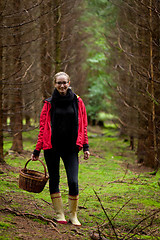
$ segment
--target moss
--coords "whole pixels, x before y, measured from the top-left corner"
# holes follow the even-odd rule
[[[5,229],[5,230],[9,228],[10,228],[14,227],[9,223],[5,223],[7,222],[0,221],[0,229]]]
[[[160,208],[159,195],[159,187],[157,182],[160,177],[159,171],[156,176],[152,176],[146,173],[137,173],[125,168],[128,162],[133,165],[135,161],[135,154],[129,150],[128,142],[124,142],[123,139],[117,138],[118,132],[114,129],[104,129],[101,135],[97,133],[95,137],[89,139],[91,153],[91,157],[87,161],[83,159],[83,152],[80,152],[79,156],[80,160],[79,173],[79,186],[80,190],[79,209],[79,217],[84,227],[95,227],[95,222],[102,223],[107,220],[99,202],[94,192],[94,189],[100,198],[103,205],[106,210],[109,217],[113,218],[122,207],[122,209],[118,214],[114,221],[116,228],[123,232],[127,231],[133,227],[137,220],[143,219],[146,216],[152,211]],[[1,177],[1,193],[5,193],[13,195],[23,196],[23,200],[32,199],[41,204],[43,199],[47,202],[51,203],[48,183],[47,183],[43,192],[37,194],[24,191],[18,188],[18,178],[19,174],[18,169],[23,168],[26,161],[25,157],[13,155],[6,155],[6,162],[10,165],[17,168],[16,172],[11,171]],[[68,214],[68,188],[65,170],[62,161],[60,170],[61,178],[60,186],[66,213]],[[35,131],[24,133],[24,149],[33,149],[33,139],[31,137],[38,133]],[[38,162],[30,162],[27,166],[31,169],[35,169],[39,171],[43,171],[43,166]],[[41,212],[43,208],[43,206],[33,211],[37,214]],[[22,207],[14,202],[13,202],[11,206],[17,208]],[[51,206],[47,206],[50,210],[50,217],[52,217],[53,213]],[[159,225],[159,221],[155,217],[155,226]],[[6,151],[9,146],[9,139],[7,139]],[[25,210],[27,213],[28,209]],[[42,159],[44,161],[43,156]]]

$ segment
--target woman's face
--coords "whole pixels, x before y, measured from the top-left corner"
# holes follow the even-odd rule
[[[67,77],[68,76],[63,75],[59,75],[61,76],[56,77],[55,83],[55,87],[58,91],[60,94],[60,95],[64,95],[62,96],[66,95],[68,88],[70,85],[70,83]]]

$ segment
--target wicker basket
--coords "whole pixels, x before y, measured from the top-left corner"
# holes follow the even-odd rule
[[[44,189],[45,185],[46,184],[49,177],[48,176],[46,170],[46,168],[43,162],[39,159],[38,159],[42,164],[44,168],[44,173],[39,172],[34,170],[30,170],[26,168],[28,163],[32,160],[30,158],[26,163],[24,168],[20,170],[19,179],[19,188],[20,188],[29,192],[40,193]]]

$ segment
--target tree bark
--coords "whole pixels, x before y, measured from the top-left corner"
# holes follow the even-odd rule
[[[61,13],[61,9],[60,0],[56,0],[55,2],[54,19],[54,23],[55,29],[54,27],[55,41],[55,73],[59,72],[60,71],[61,71],[62,60],[61,59],[61,16],[62,18]]]
[[[21,59],[21,47],[19,44],[21,41],[21,34],[20,17],[18,16],[14,18],[14,24],[19,26],[14,28],[14,40],[15,46],[13,50],[14,63],[15,69],[14,83],[13,96],[14,97],[13,102],[14,100],[12,107],[13,105],[12,114],[13,114],[12,119],[12,127],[13,141],[11,149],[14,151],[21,153],[23,151],[22,132],[23,128],[22,121],[22,108],[23,110],[22,101],[22,87],[21,70],[22,66]],[[15,12],[20,12],[20,0],[16,0],[14,3],[13,7]]]
[[[150,84],[149,89],[151,96],[151,117],[150,119],[151,123],[149,124],[150,128],[149,127],[150,131],[149,137],[150,141],[150,153],[148,157],[148,164],[150,167],[154,167],[156,166],[157,158],[157,141],[156,130],[155,107],[155,103],[154,98],[155,100],[154,85],[154,70],[153,53],[154,55],[153,48],[153,14],[152,10],[153,6],[153,2],[154,1],[150,0],[149,5],[149,14],[150,32],[150,44],[149,42],[150,48]]]
[[[3,109],[2,100],[2,82],[3,74],[2,72],[3,68],[2,64],[3,56],[2,39],[2,31],[0,34],[0,163],[4,163],[3,145],[3,111],[2,107]],[[3,18],[1,13],[0,16],[0,24],[2,27]],[[0,9],[2,9],[3,3],[2,5],[2,1],[0,1]]]
[[[43,16],[44,12],[48,11],[48,14],[44,16],[41,19],[40,24],[41,42],[40,46],[41,62],[41,75],[42,91],[43,99],[45,99],[49,97],[52,93],[53,83],[51,76],[52,68],[52,60],[51,62],[52,56],[52,43],[51,39],[52,29],[52,18],[51,5],[49,1],[47,1],[46,5],[45,3],[41,4],[41,13]]]

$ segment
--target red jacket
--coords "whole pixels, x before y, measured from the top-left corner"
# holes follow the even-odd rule
[[[51,129],[51,113],[50,115],[51,109],[51,104],[49,101],[45,101],[42,110],[40,117],[40,129],[37,142],[35,151],[40,151],[41,149],[45,150],[50,149],[52,148],[51,139],[52,130]],[[80,150],[85,147],[89,147],[88,143],[87,128],[87,116],[85,106],[81,98],[80,97],[76,97],[78,98],[78,134],[76,142],[76,145],[78,145]]]

